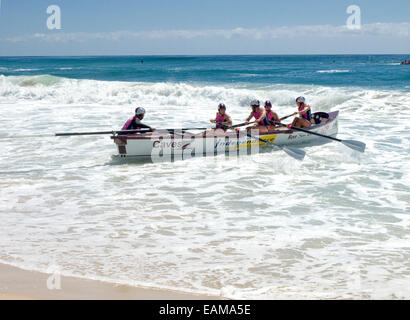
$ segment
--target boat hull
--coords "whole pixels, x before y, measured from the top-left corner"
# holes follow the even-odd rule
[[[243,153],[256,153],[268,145],[263,142],[248,136],[245,130],[239,132],[228,132],[224,135],[217,135],[206,133],[195,134],[174,132],[173,134],[157,131],[150,133],[122,135],[115,135],[111,137],[118,147],[118,156],[123,157],[163,157],[169,155],[184,158],[197,155],[214,155],[224,153],[230,153],[234,154]],[[278,146],[297,145],[303,146],[326,143],[328,139],[307,133],[284,128],[278,128],[280,129],[259,135],[257,132],[251,135],[261,139],[266,140]],[[338,111],[330,113],[326,122],[309,127],[309,131],[331,136],[336,136],[338,129]]]

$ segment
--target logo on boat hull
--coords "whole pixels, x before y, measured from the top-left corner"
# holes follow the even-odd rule
[[[157,140],[153,142],[153,148],[157,148],[166,149],[168,148],[184,150],[188,149],[190,148],[188,148],[191,143],[189,143],[183,144],[182,141],[161,141]]]
[[[241,138],[233,138],[226,140],[220,140],[216,141],[214,148],[217,149],[221,147],[224,147],[230,150],[242,148],[246,147],[247,148],[258,145],[258,146],[262,146],[266,145],[266,143],[257,139],[253,137],[245,137]],[[275,139],[276,139],[277,135],[271,135],[269,136],[263,136],[262,139],[267,141],[271,143],[274,143]]]

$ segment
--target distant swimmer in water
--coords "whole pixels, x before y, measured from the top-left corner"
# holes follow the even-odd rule
[[[218,106],[218,111],[215,118],[210,120],[211,123],[215,123],[217,124],[215,128],[211,129],[212,133],[220,134],[224,134],[226,132],[227,128],[222,125],[231,126],[232,126],[232,122],[231,118],[226,112],[226,108],[225,104],[221,103]]]
[[[296,117],[293,121],[291,125],[292,126],[298,128],[310,127],[312,123],[311,124],[312,116],[311,109],[309,105],[305,104],[305,98],[301,96],[296,99],[296,103],[298,107],[298,112],[296,112],[292,115],[299,115],[299,117]]]
[[[141,107],[137,107],[135,110],[135,115],[129,119],[128,120],[124,125],[121,130],[134,130],[145,129],[149,129],[152,131],[156,130],[155,129],[149,126],[142,123],[140,122],[143,120],[145,113],[145,109]],[[123,134],[128,134],[126,133],[120,133]]]

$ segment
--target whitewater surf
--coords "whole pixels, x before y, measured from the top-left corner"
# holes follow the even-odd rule
[[[158,163],[140,162],[119,162],[110,157],[119,151],[109,136],[51,137],[25,140],[1,139],[0,168],[0,262],[30,270],[47,271],[51,263],[60,267],[63,274],[118,283],[214,294],[235,298],[340,298],[409,298],[408,250],[410,221],[410,132],[408,68],[389,64],[400,60],[395,56],[250,56],[244,57],[145,57],[134,57],[54,58],[52,63],[45,58],[0,59],[0,136],[89,131],[119,130],[138,105],[148,110],[144,122],[157,128],[209,127],[219,102],[225,103],[234,123],[244,122],[250,111],[249,103],[252,99],[271,100],[274,111],[283,117],[296,111],[295,98],[303,94],[313,111],[338,112],[338,138],[346,140],[358,139],[366,143],[366,153],[359,153],[338,142],[302,147],[307,155],[302,163],[281,152],[273,151],[238,157],[199,157],[184,161]],[[351,72],[316,72],[321,70],[347,70]],[[41,69],[20,71],[15,69]]]

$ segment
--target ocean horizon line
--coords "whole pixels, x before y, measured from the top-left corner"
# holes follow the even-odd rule
[[[410,55],[410,53],[339,53],[335,54],[327,53],[313,53],[301,54],[290,54],[140,54],[98,54],[76,55],[0,55],[0,58],[25,58],[58,57],[64,58],[65,57],[131,57],[233,57],[266,56],[278,57],[283,56],[403,56]]]

